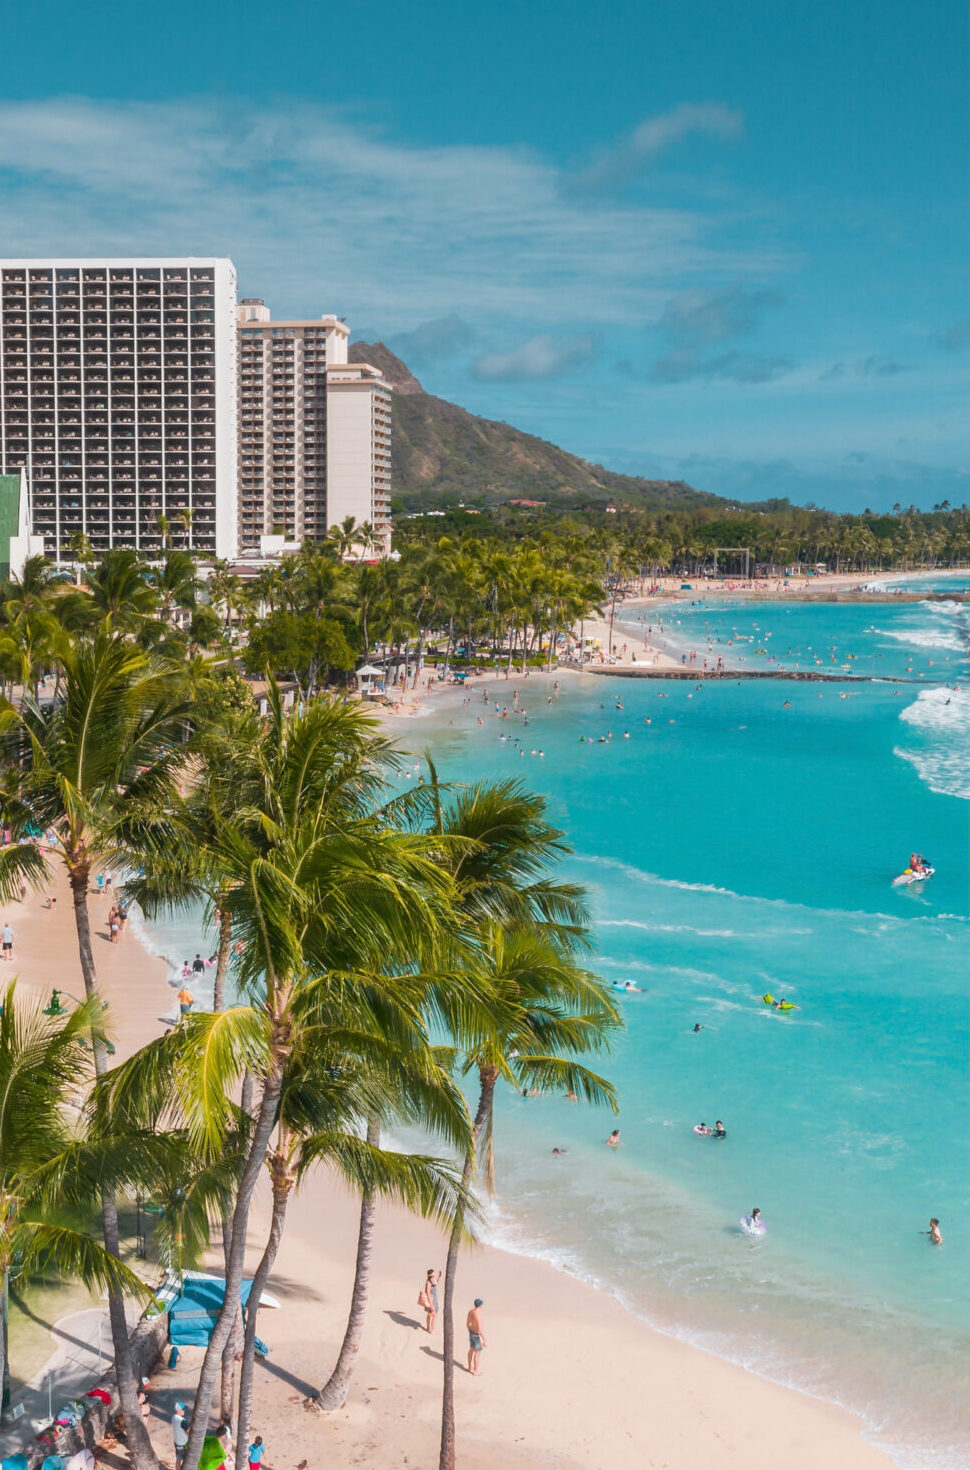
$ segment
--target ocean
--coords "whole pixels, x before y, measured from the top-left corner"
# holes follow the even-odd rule
[[[723,680],[712,683],[562,676],[559,695],[520,676],[489,690],[512,709],[513,689],[529,714],[496,718],[480,699],[402,727],[400,743],[432,752],[444,780],[516,776],[544,794],[575,849],[561,871],[588,886],[595,927],[595,965],[607,978],[642,988],[621,998],[628,1027],[602,1068],[620,1088],[621,1149],[603,1147],[612,1115],[554,1098],[499,1097],[496,1124],[497,1192],[488,1227],[496,1244],[545,1258],[609,1291],[652,1324],[770,1377],[859,1411],[869,1434],[907,1470],[955,1470],[970,1463],[968,1261],[968,957],[968,803],[970,796],[970,608],[954,603],[816,605],[695,602],[663,610],[665,646],[744,667],[800,667],[865,676],[850,684]],[[147,942],[178,959],[202,946],[190,918],[152,929]],[[934,878],[912,889],[891,885],[916,848],[936,866]],[[768,1226],[763,1238],[744,1238],[737,1221],[757,1204]],[[644,636],[633,608],[616,632],[620,642]],[[694,1135],[695,1123],[725,1121],[725,1141]],[[783,1015],[762,1003],[762,992],[790,998],[799,1008]],[[937,1215],[946,1243],[933,1249],[922,1232]],[[642,615],[657,634],[659,611]]]

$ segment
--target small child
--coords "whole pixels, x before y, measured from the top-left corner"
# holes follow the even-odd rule
[[[263,1457],[265,1452],[263,1441],[261,1436],[256,1436],[254,1442],[250,1445],[248,1453],[250,1470],[271,1470],[267,1465],[263,1466]]]

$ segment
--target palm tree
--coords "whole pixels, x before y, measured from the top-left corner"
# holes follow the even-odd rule
[[[403,1014],[392,1023],[395,1031],[403,1021],[407,1040],[389,1039],[386,1017],[376,1024],[367,1007],[351,1004],[344,1025],[318,1026],[318,998],[311,991],[299,1007],[302,1033],[286,1068],[275,1141],[268,1158],[273,1194],[273,1215],[266,1249],[255,1274],[252,1294],[257,1301],[274,1262],[291,1190],[314,1164],[327,1161],[372,1207],[379,1195],[395,1198],[426,1217],[450,1227],[458,1208],[455,1167],[425,1156],[393,1152],[379,1146],[379,1123],[394,1120],[419,1124],[442,1135],[460,1152],[467,1147],[469,1123],[464,1100],[450,1074],[451,1054],[431,1048],[424,1032]],[[345,1400],[359,1346],[366,1296],[368,1258],[355,1278],[355,1299],[337,1363],[325,1387],[310,1402],[321,1408],[336,1407]],[[237,1470],[243,1470],[251,1403],[256,1310],[248,1314],[240,1384]]]
[[[183,507],[177,513],[177,517],[182,524],[185,538],[185,543],[187,547],[191,547],[191,529],[194,517],[194,510],[189,507]]]
[[[45,884],[50,864],[63,864],[71,887],[81,969],[88,1000],[95,994],[96,974],[91,938],[88,893],[92,867],[100,863],[123,865],[137,854],[163,851],[179,838],[171,815],[178,802],[177,779],[184,756],[179,742],[187,715],[179,683],[170,666],[148,656],[123,639],[102,628],[91,643],[74,644],[65,658],[63,700],[45,707],[29,696],[18,712],[9,706],[0,713],[0,734],[6,741],[10,763],[0,795],[0,818],[12,831],[13,843],[0,851],[0,899],[9,900],[23,881],[35,889]],[[119,1391],[127,1422],[135,1425],[134,1453],[142,1464],[156,1463],[142,1427],[122,1295],[112,1289],[109,1304]],[[112,1172],[107,1168],[102,1185],[102,1223],[106,1250],[119,1258],[120,1238]],[[101,1077],[108,1064],[103,1040],[93,1037],[95,1072]],[[49,856],[43,855],[35,839],[47,835]]]
[[[470,1187],[479,1150],[484,1146],[486,1183],[491,1186],[491,1119],[495,1085],[502,1075],[520,1085],[557,1086],[595,1100],[614,1101],[611,1086],[572,1059],[577,1054],[602,1049],[620,1020],[603,982],[577,965],[573,956],[587,941],[585,900],[580,887],[552,879],[548,869],[569,850],[562,833],[545,820],[545,801],[511,780],[458,791],[444,800],[433,765],[427,787],[432,829],[447,841],[443,854],[455,881],[464,940],[463,973],[474,972],[492,1000],[471,1012],[466,1002],[456,1012],[444,1007],[457,1043],[465,1052],[466,1067],[479,1073],[479,1098],[462,1173],[462,1186]],[[440,1470],[453,1470],[455,1449],[453,1295],[463,1221],[459,1208],[449,1245],[443,1296],[443,1395]]]
[[[185,550],[169,550],[164,552],[161,564],[153,568],[150,574],[150,584],[159,600],[159,613],[164,624],[170,623],[176,608],[186,611],[195,607],[198,587],[196,565],[192,554]]]
[[[227,1117],[225,1096],[247,1068],[256,1080],[259,1095],[233,1213],[225,1301],[203,1361],[185,1459],[185,1470],[195,1470],[222,1354],[238,1309],[250,1203],[278,1123],[288,1062],[298,1042],[303,997],[310,995],[328,1027],[344,1016],[350,1002],[388,1023],[404,1015],[412,1028],[420,1025],[424,983],[408,973],[370,977],[360,972],[375,952],[401,957],[402,967],[430,951],[435,930],[444,924],[450,887],[425,836],[391,831],[375,814],[375,805],[393,753],[358,707],[316,700],[299,718],[284,718],[279,692],[271,686],[269,713],[258,751],[259,793],[240,807],[227,804],[217,839],[228,880],[223,900],[241,949],[232,962],[236,988],[249,1001],[214,1016],[197,1018],[198,1052],[183,1059],[183,1088],[208,1088],[199,1106],[200,1125],[216,1142]]]
[[[98,615],[109,627],[131,632],[137,630],[144,619],[151,617],[155,609],[155,595],[146,575],[147,567],[133,548],[117,547],[104,553],[88,580],[90,600]]]
[[[483,933],[480,963],[496,998],[492,1006],[493,1026],[467,1053],[465,1070],[478,1072],[479,1093],[470,1146],[463,1161],[462,1184],[468,1190],[479,1160],[489,1194],[494,1184],[492,1119],[496,1083],[503,1078],[519,1090],[539,1089],[582,1096],[589,1102],[606,1102],[616,1111],[615,1092],[609,1083],[574,1059],[577,1055],[603,1050],[618,1022],[602,981],[576,965],[551,939],[522,929],[509,931],[498,925],[488,925]],[[439,1470],[455,1470],[454,1374],[454,1286],[464,1221],[459,1205],[447,1252],[443,1300],[443,1404]]]
[[[91,1287],[135,1293],[149,1300],[151,1293],[121,1261],[85,1230],[67,1221],[79,1199],[89,1198],[90,1166],[78,1180],[79,1167],[85,1163],[83,1131],[74,1099],[91,1070],[91,1036],[100,1036],[104,1006],[96,996],[66,1015],[41,1010],[39,1000],[19,997],[15,980],[5,988],[0,1009],[0,1302],[0,1419],[9,1403],[8,1308],[11,1276],[24,1276],[41,1264]]]

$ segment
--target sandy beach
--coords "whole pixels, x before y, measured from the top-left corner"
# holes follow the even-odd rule
[[[607,1295],[541,1262],[481,1245],[463,1257],[457,1290],[459,1464],[469,1470],[534,1466],[628,1470],[649,1465],[677,1470],[738,1470],[755,1456],[772,1470],[875,1470],[892,1462],[862,1439],[860,1420],[840,1409],[776,1385],[651,1329]],[[266,1441],[268,1462],[278,1470],[295,1470],[300,1463],[385,1470],[436,1463],[440,1401],[440,1333],[430,1339],[420,1327],[416,1299],[426,1268],[444,1265],[444,1241],[434,1229],[388,1206],[379,1217],[367,1323],[354,1383],[345,1409],[326,1417],[304,1409],[303,1398],[326,1380],[342,1335],[351,1287],[357,1223],[357,1203],[322,1174],[310,1179],[294,1202],[270,1289],[283,1306],[261,1313],[260,1333],[271,1346],[270,1360],[258,1368],[254,1428]],[[165,962],[144,950],[131,930],[114,947],[106,939],[108,900],[92,894],[96,961],[120,1056],[159,1033],[174,1000]],[[55,908],[46,910],[36,895],[7,908],[16,935],[12,973],[47,997],[52,984],[75,996],[82,991],[67,885],[57,882]],[[191,1395],[201,1350],[189,1349],[175,1372],[160,1369],[154,1380],[153,1430],[162,1459],[173,1463],[168,1418],[176,1397]],[[484,1297],[488,1345],[478,1380],[464,1372],[464,1314],[474,1296]],[[263,1197],[253,1217],[250,1265],[254,1267],[268,1211]]]

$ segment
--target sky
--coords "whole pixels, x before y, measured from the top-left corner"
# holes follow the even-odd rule
[[[846,510],[967,501],[967,374],[970,325],[967,278],[967,12],[962,0],[673,0],[509,0],[273,6],[170,0],[162,7],[39,0],[4,12],[4,87],[0,100],[0,256],[231,255],[243,294],[263,297],[277,318],[341,314],[361,340],[386,340],[433,393],[525,429],[614,470],[675,479],[740,500],[781,496]]]

